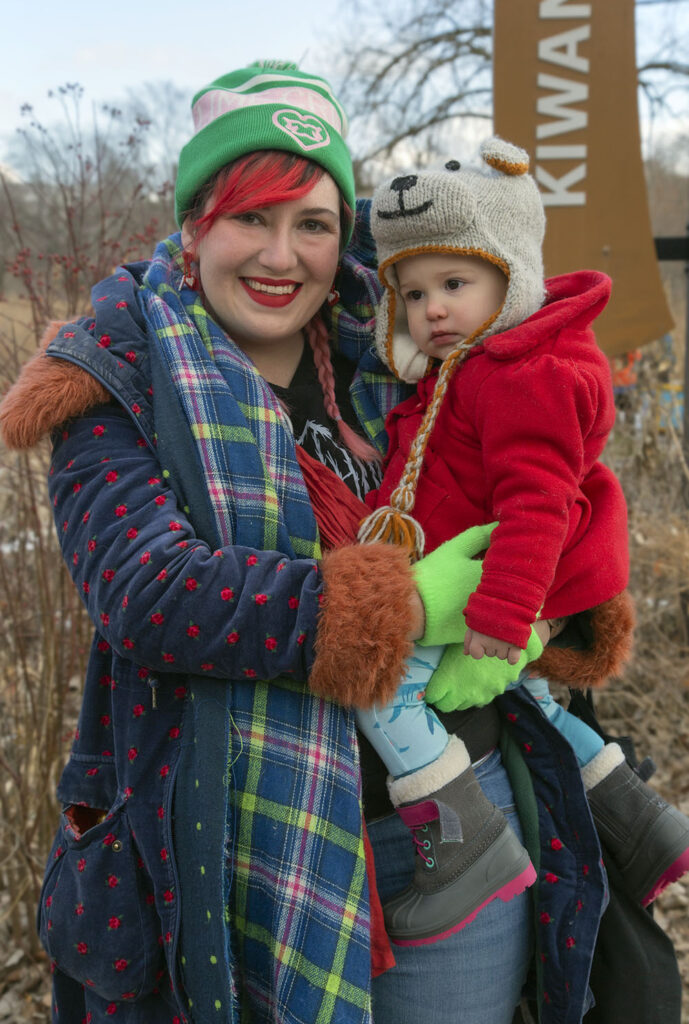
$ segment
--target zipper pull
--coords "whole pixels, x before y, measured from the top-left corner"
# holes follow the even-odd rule
[[[158,677],[152,674],[149,674],[147,682],[151,690],[151,705],[153,710],[157,710],[157,690],[160,681]]]

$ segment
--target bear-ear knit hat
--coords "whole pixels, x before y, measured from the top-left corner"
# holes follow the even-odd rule
[[[398,377],[413,383],[424,377],[431,359],[417,349],[409,334],[403,302],[398,301],[396,263],[410,255],[446,253],[481,257],[500,267],[508,279],[507,295],[499,309],[471,335],[457,343],[441,363],[431,398],[412,444],[399,483],[390,496],[390,504],[374,511],[361,523],[357,538],[362,542],[385,541],[402,545],[414,559],[422,557],[425,541],[423,530],[412,514],[426,448],[452,376],[471,348],[486,337],[519,324],[539,309],[545,296],[541,247],[545,226],[543,206],[534,181],[528,174],[529,156],[521,149],[494,136],[480,147],[485,168],[464,170],[456,160],[448,161],[444,171],[424,172],[394,178],[377,189],[372,203],[372,232],[377,245],[380,277],[385,289],[376,317],[376,346],[382,359]]]
[[[298,70],[297,64],[277,61],[262,61],[222,76],[198,92],[191,101],[195,133],[180,153],[175,195],[176,220],[180,226],[201,187],[220,169],[237,158],[255,151],[271,149],[285,151],[310,159],[324,168],[336,182],[347,204],[353,209],[355,204],[355,189],[351,158],[345,142],[348,125],[345,113],[325,78]]]
[[[529,156],[523,149],[494,136],[480,147],[483,166],[463,168],[455,159],[447,162],[444,169],[396,177],[379,186],[374,193],[371,219],[372,233],[377,245],[380,278],[386,289],[377,313],[376,344],[380,357],[398,377],[413,383],[425,376],[431,359],[419,351],[409,335],[404,308],[397,291],[396,263],[408,256],[423,253],[452,253],[483,257],[500,267],[509,279],[505,300],[496,317],[485,324],[469,340],[472,345],[486,337],[517,325],[540,308],[545,298],[542,247],[545,225],[543,205],[534,179],[528,174]]]

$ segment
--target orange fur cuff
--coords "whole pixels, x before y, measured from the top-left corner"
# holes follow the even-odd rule
[[[345,706],[369,707],[376,703],[386,703],[397,689],[412,645],[408,639],[413,624],[412,599],[415,587],[408,558],[403,550],[393,545],[369,544],[339,548],[324,555],[322,566],[325,589],[315,645],[316,656],[309,682],[311,689],[319,695],[330,698]]]
[[[635,618],[632,600],[628,592],[624,591],[614,598],[592,609],[589,615],[588,625],[591,632],[591,643],[584,649],[569,647],[547,646],[538,660],[533,663],[533,668],[553,682],[557,682],[580,689],[602,686],[609,678],[619,677],[631,654]]]
[[[108,390],[86,371],[66,360],[45,355],[45,348],[57,334],[62,324],[51,321],[43,337],[40,350],[25,364],[17,381],[0,403],[0,432],[7,447],[13,449],[29,449],[54,429],[86,412],[89,408],[108,401],[110,397]]]

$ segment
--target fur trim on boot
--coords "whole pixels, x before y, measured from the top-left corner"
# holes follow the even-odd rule
[[[632,600],[628,592],[624,591],[614,598],[573,619],[583,619],[588,635],[585,647],[548,645],[531,667],[552,682],[557,682],[580,689],[602,686],[609,678],[619,677],[631,654],[634,623],[634,612]]]
[[[90,408],[111,400],[108,391],[89,373],[63,359],[46,356],[45,350],[64,324],[54,321],[48,325],[41,341],[41,348],[24,366],[19,377],[0,404],[0,432],[7,447],[11,449],[30,449],[54,429],[82,414]]]
[[[464,742],[458,736],[450,735],[445,749],[439,757],[426,766],[398,778],[388,777],[387,785],[392,804],[396,808],[403,804],[415,803],[441,789],[468,768],[471,762]]]
[[[413,648],[409,638],[413,623],[412,601],[415,585],[407,554],[395,545],[371,544],[339,548],[324,555],[322,566],[325,588],[315,644],[316,656],[309,680],[310,688],[318,695],[330,698],[345,706],[370,707],[377,703],[386,703],[396,691],[404,670],[404,663]]]
[[[608,743],[585,765],[581,769],[582,780],[587,791],[591,789],[610,775],[613,770],[625,761],[621,747],[616,743]]]

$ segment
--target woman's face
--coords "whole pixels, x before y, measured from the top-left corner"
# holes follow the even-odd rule
[[[301,330],[325,301],[332,284],[339,259],[340,227],[340,201],[338,189],[331,177],[325,174],[303,198],[248,212],[218,217],[206,235],[196,244],[186,221],[182,231],[183,243],[194,255],[207,309],[233,340],[248,354],[259,351],[264,357],[273,347],[302,343]]]

